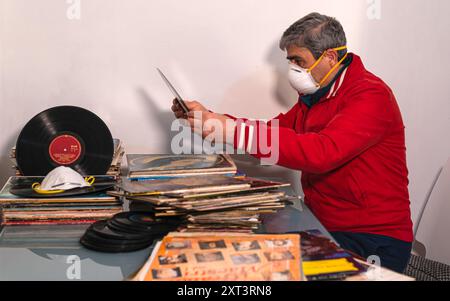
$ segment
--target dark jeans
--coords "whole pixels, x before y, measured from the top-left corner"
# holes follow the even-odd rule
[[[367,259],[369,257],[375,255],[381,259],[381,266],[400,273],[404,272],[410,259],[412,247],[412,243],[409,243],[389,237],[379,235],[362,233],[336,232],[332,232],[331,234],[340,245],[343,248],[355,253],[360,256]]]

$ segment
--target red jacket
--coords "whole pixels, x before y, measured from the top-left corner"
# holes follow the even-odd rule
[[[279,130],[279,165],[289,168],[302,171],[302,184],[306,203],[329,231],[338,231],[384,235],[408,242],[413,242],[413,235],[408,187],[408,172],[406,160],[405,129],[399,108],[392,91],[382,80],[366,70],[360,58],[351,53],[353,60],[349,67],[338,77],[329,93],[310,109],[300,101],[287,113],[278,116],[279,126],[275,128],[273,121],[266,123],[259,123],[247,120],[238,120],[234,140],[235,147],[246,150],[259,159],[268,153],[261,150],[259,137],[263,130]]]

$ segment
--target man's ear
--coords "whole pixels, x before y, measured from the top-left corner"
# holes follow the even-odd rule
[[[329,64],[330,68],[334,67],[339,61],[338,54],[339,53],[335,50],[329,49],[328,51],[327,49],[325,56]]]

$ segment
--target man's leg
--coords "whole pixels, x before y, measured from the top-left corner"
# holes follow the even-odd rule
[[[369,257],[374,255],[380,258],[382,266],[397,272],[403,273],[409,261],[411,254],[412,244],[389,237],[379,235],[360,233],[338,232],[333,232],[332,235],[342,248],[346,249],[355,253],[366,259]]]

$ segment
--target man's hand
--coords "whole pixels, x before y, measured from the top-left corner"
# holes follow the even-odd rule
[[[205,138],[211,139],[217,143],[232,142],[236,125],[234,121],[226,116],[221,114],[214,113],[208,110],[200,103],[196,101],[185,101],[186,104],[190,111],[186,115],[175,99],[174,100],[172,110],[177,118],[187,119],[193,131]]]
[[[203,105],[196,101],[184,101],[190,112],[196,112],[194,111],[202,112],[206,112],[208,111]],[[175,115],[177,119],[184,118],[182,119],[187,119],[187,115],[186,115],[176,99],[174,99],[172,108],[171,108]]]

